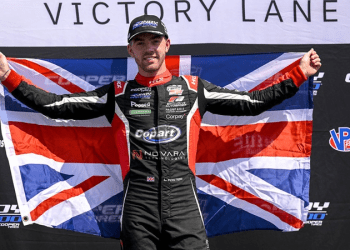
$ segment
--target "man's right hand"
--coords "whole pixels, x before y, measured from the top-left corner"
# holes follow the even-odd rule
[[[9,66],[6,58],[5,55],[0,52],[0,80],[3,81],[7,78],[10,73]]]

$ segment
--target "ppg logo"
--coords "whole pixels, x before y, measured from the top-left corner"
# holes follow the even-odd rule
[[[334,129],[330,130],[331,137],[329,141],[330,146],[336,150],[343,152],[349,152],[350,150],[350,128],[346,127],[340,127],[339,130],[338,134]]]

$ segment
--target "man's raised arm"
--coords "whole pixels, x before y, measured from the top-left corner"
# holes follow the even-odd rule
[[[29,107],[51,118],[58,119],[67,119],[82,120],[95,118],[105,115],[110,122],[112,121],[114,113],[114,83],[109,84],[92,91],[79,93],[59,95],[52,93],[50,93],[37,87],[29,80],[10,69],[6,58],[0,51],[0,79],[2,83],[14,97]]]

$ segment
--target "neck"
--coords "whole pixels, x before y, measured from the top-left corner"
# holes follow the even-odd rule
[[[140,84],[148,87],[152,87],[154,86],[163,84],[169,82],[172,78],[172,76],[170,72],[166,69],[163,73],[157,74],[153,76],[144,76],[140,71],[135,78],[136,81]]]

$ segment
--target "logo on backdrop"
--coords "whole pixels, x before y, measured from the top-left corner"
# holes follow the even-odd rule
[[[20,213],[20,211],[17,205],[4,204],[0,204],[0,227],[15,228],[19,228],[20,224],[22,220]]]
[[[319,90],[321,85],[322,85],[322,81],[321,81],[324,76],[325,73],[323,72],[319,72],[317,76],[315,75],[313,78],[313,95],[316,96],[318,91]]]
[[[338,151],[345,152],[349,152],[350,150],[350,128],[348,127],[339,127],[338,130],[338,134],[335,130],[335,129],[330,130],[331,139],[330,137],[329,142],[329,143],[332,148]]]
[[[323,221],[324,221],[327,214],[327,213],[326,209],[329,208],[330,202],[324,202],[323,204],[320,202],[310,202],[309,206],[309,210],[307,220],[304,225],[309,224],[312,226],[322,226]]]
[[[99,222],[106,223],[118,223],[120,220],[120,214],[122,210],[122,205],[108,204],[104,204],[106,205],[100,205],[94,208],[93,210],[95,215],[95,219]]]
[[[345,78],[345,82],[348,83],[350,83],[350,73],[348,73]]]

